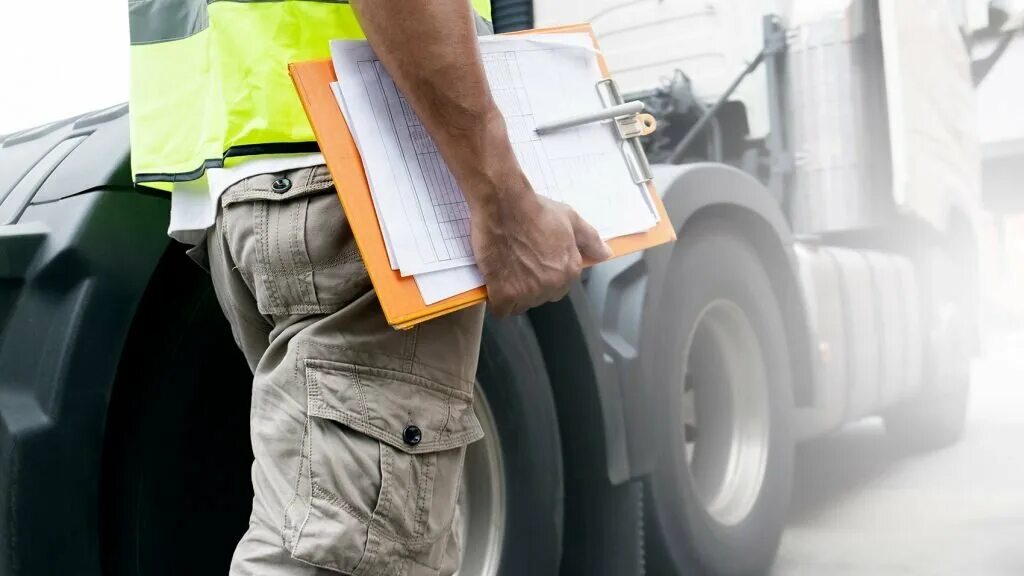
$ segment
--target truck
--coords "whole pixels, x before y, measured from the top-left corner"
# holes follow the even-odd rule
[[[756,574],[769,571],[780,541],[792,488],[794,446],[868,416],[881,416],[894,440],[922,449],[955,443],[964,429],[970,359],[977,349],[977,206],[981,164],[971,119],[974,87],[966,42],[980,13],[966,4],[920,0],[640,0],[492,0],[496,31],[591,21],[619,88],[657,117],[660,129],[643,143],[678,241],[596,266],[563,299],[510,319],[486,318],[480,354],[475,407],[487,437],[469,447],[456,518],[463,544],[462,576],[577,574],[599,575]],[[248,421],[251,375],[220,312],[209,280],[166,235],[170,199],[162,192],[132,183],[126,104],[0,136],[0,573],[15,576],[53,574],[100,575],[223,574],[247,522],[251,500]]]

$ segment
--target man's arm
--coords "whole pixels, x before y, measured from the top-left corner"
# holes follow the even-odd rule
[[[463,192],[471,211],[472,244],[478,265],[486,281],[492,310],[497,316],[518,313],[545,302],[561,298],[581,272],[582,256],[601,261],[612,254],[595,230],[566,205],[536,195],[515,158],[502,117],[491,96],[480,57],[469,0],[351,0],[370,44],[429,132]]]

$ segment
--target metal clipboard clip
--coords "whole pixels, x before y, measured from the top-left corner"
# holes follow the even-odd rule
[[[656,119],[650,114],[644,113],[644,104],[639,101],[624,102],[615,82],[611,79],[604,79],[595,85],[605,109],[599,111],[586,113],[554,122],[537,126],[535,131],[538,135],[596,122],[612,121],[622,142],[621,148],[625,161],[633,179],[636,184],[642,184],[654,179],[648,160],[638,137],[649,135],[656,130]]]
[[[654,179],[648,159],[639,139],[640,136],[647,136],[656,130],[656,120],[651,114],[643,113],[641,108],[640,112],[614,118],[615,125],[622,141],[622,152],[635,183],[642,184]],[[597,91],[605,107],[610,108],[627,104],[623,99],[617,85],[613,79],[608,78],[601,81],[596,84]]]

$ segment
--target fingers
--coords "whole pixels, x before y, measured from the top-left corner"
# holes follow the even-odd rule
[[[487,263],[478,262],[487,282],[491,314],[501,317],[518,314],[545,303],[562,300],[582,272],[584,260],[601,261],[612,257],[612,250],[600,237],[599,233],[567,205],[545,200],[543,205],[547,211],[536,228],[525,227],[524,240],[518,240],[514,247],[525,243],[527,249],[509,249],[510,257]]]
[[[561,300],[567,296],[570,290],[570,286],[566,286],[564,290],[559,291],[556,295],[549,299],[548,302],[557,302]]]
[[[549,302],[554,302],[563,298],[568,291],[568,285],[563,289],[553,291],[549,290],[532,294],[521,294],[515,295],[509,294],[489,295],[488,299],[490,312],[497,317],[507,317],[523,313],[533,308]]]
[[[599,234],[596,229],[580,217],[578,213],[570,209],[570,219],[575,234],[577,246],[582,256],[595,261],[601,261],[606,260],[613,255],[611,248],[601,239]]]
[[[514,296],[497,286],[488,285],[488,306],[491,313],[495,316],[501,318],[511,315],[515,309],[515,300]]]
[[[538,298],[538,294],[527,290],[520,284],[506,282],[488,283],[488,299],[490,312],[497,317],[506,317],[521,313],[544,302]]]
[[[573,268],[578,271],[574,273],[567,271],[558,277],[549,278],[546,283],[530,286],[514,282],[496,282],[488,283],[488,292],[489,310],[494,316],[505,317],[523,313],[533,308],[549,302],[558,301],[566,295],[572,282],[578,277],[580,266],[578,265]]]
[[[526,306],[519,303],[513,304],[513,305],[508,314],[508,316],[512,316],[524,313],[530,309],[535,306]]]

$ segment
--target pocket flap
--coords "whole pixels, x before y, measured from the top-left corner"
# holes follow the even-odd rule
[[[472,407],[472,395],[411,374],[345,363],[308,359],[305,366],[310,415],[338,422],[407,453],[414,454],[443,451],[466,445],[483,437],[483,432]]]

